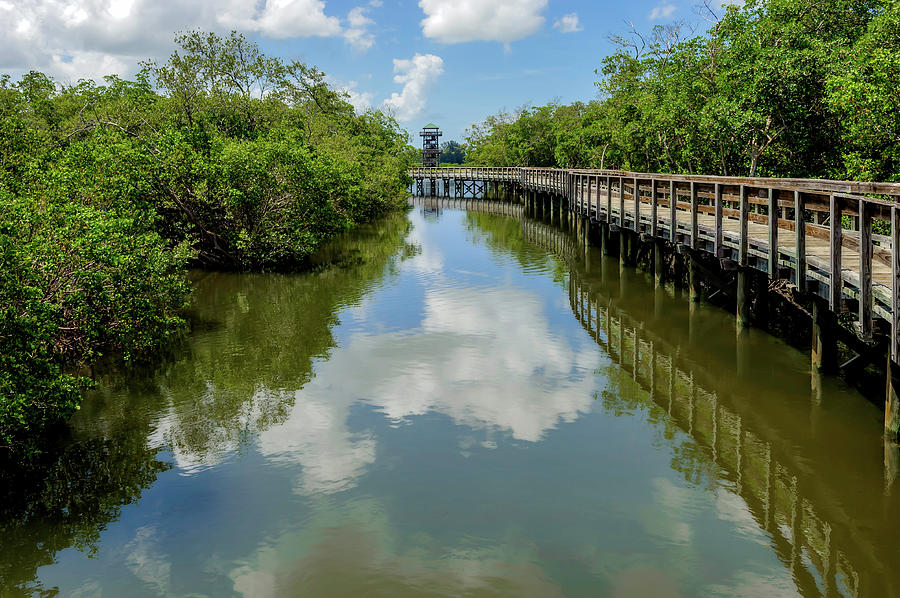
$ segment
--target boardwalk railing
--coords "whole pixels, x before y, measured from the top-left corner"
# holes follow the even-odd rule
[[[617,230],[631,231],[647,240],[663,240],[721,258],[742,270],[753,269],[766,273],[770,279],[789,279],[801,291],[824,298],[834,315],[854,311],[856,331],[861,340],[870,341],[882,331],[887,335],[892,366],[900,376],[900,249],[900,202],[900,184],[821,180],[673,175],[603,170],[532,168],[439,167],[409,169],[420,193],[427,183],[441,182],[444,195],[455,189],[466,193],[466,182],[511,184],[526,194],[526,201],[557,201],[573,216]],[[900,424],[900,404],[888,402],[885,423],[895,435]],[[873,198],[863,193],[883,195],[889,199]]]

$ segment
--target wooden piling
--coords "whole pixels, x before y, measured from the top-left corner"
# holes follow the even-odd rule
[[[655,276],[654,277],[656,287],[661,287],[665,281],[665,267],[662,241],[654,240],[653,245],[653,264]]]
[[[897,440],[900,435],[900,364],[890,357],[888,357],[887,364],[887,378],[885,411],[884,428],[886,437],[892,440]]]
[[[696,303],[701,300],[702,294],[701,275],[697,256],[691,251],[688,256],[689,278],[689,295],[691,303]]]
[[[834,330],[836,324],[827,309],[816,299],[813,303],[812,316],[812,329],[811,366],[814,371],[824,373],[833,373],[837,367],[837,343]]]
[[[745,267],[740,267],[737,272],[736,307],[737,328],[747,328],[751,326],[751,309],[749,289],[751,274]]]
[[[890,347],[886,371],[886,386],[885,419],[884,426],[886,435],[891,441],[896,441],[900,432],[900,340],[897,335],[900,331],[900,208],[892,205],[891,212],[891,240],[892,244],[891,275],[891,294],[892,298],[891,329]]]

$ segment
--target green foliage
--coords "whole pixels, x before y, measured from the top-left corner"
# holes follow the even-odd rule
[[[442,162],[450,165],[455,164],[462,164],[465,159],[465,153],[461,145],[456,141],[451,140],[441,144],[441,158]]]
[[[0,76],[0,258],[0,445],[26,450],[37,448],[30,442],[45,425],[68,417],[79,406],[81,389],[88,381],[66,373],[109,351],[130,360],[150,355],[185,329],[182,311],[188,302],[187,264],[247,271],[300,267],[328,238],[405,204],[406,172],[417,156],[395,121],[376,111],[357,115],[344,96],[326,86],[324,74],[309,65],[267,57],[243,37],[188,32],[175,39],[181,48],[164,64],[146,63],[133,82],[110,75],[102,86],[87,80],[63,87],[41,73],[29,72],[17,83]]]
[[[832,109],[841,116],[844,150],[843,157],[846,170],[850,177],[861,180],[900,181],[900,3],[894,1],[887,5],[883,13],[875,17],[869,24],[866,32],[856,42],[844,61],[838,64],[828,82],[828,102]]]
[[[657,26],[648,36],[632,31],[629,35],[613,37],[620,49],[604,59],[599,71],[599,99],[590,102],[522,109],[515,114],[499,113],[469,128],[466,139],[467,160],[472,164],[611,168],[644,171],[761,176],[819,177],[894,180],[900,175],[900,91],[899,9],[896,0],[829,0],[822,2],[787,0],[757,0],[738,6],[730,5],[721,16],[709,15],[714,24],[705,34],[685,39],[683,25]]]

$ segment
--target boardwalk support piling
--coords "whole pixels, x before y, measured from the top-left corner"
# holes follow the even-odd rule
[[[832,327],[836,325],[832,320],[829,313],[818,301],[814,301],[812,313],[812,332],[811,365],[814,372],[827,373],[835,372],[837,366],[837,348],[835,335]]]
[[[689,277],[689,291],[690,301],[693,303],[700,302],[702,295],[701,274],[697,256],[691,251],[688,255]]]
[[[885,409],[885,434],[889,440],[897,440],[900,435],[900,365],[889,357],[887,368],[887,387]]]
[[[737,328],[747,328],[751,326],[751,309],[749,289],[751,274],[746,268],[742,267],[737,270],[736,309]]]

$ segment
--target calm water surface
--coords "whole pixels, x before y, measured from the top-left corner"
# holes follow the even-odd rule
[[[708,305],[692,306],[682,294],[594,252],[584,258],[570,236],[549,225],[520,219],[513,204],[478,204],[508,215],[470,212],[432,201],[348,236],[323,253],[321,269],[302,275],[197,274],[194,308],[195,332],[157,371],[109,374],[71,424],[71,438],[49,457],[39,476],[20,476],[0,511],[0,595],[121,596],[895,596],[900,588],[899,484],[893,485],[896,456],[880,439],[880,409],[829,379],[812,389],[807,356],[755,330],[738,337],[729,314]]]

